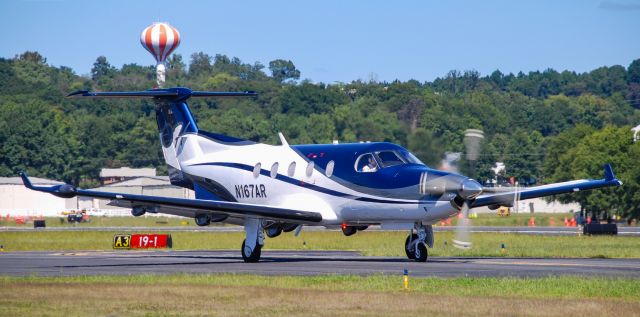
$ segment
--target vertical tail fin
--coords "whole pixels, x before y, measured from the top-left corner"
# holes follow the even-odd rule
[[[190,89],[178,87],[179,88],[155,89],[145,91],[123,92],[100,92],[78,91],[69,94],[68,97],[101,97],[124,98],[153,97],[155,102],[156,119],[165,160],[169,167],[169,175],[172,184],[193,189],[193,185],[180,170],[180,165],[177,156],[178,143],[182,135],[189,133],[197,133],[198,129],[197,124],[189,109],[186,100],[191,97],[219,97],[242,96],[256,96],[257,94],[251,91],[241,92],[213,92],[191,91]]]
[[[182,173],[177,156],[177,150],[179,137],[187,133],[198,133],[197,125],[186,103],[182,101],[167,100],[163,98],[156,98],[155,103],[156,120],[159,132],[163,154],[165,161],[168,166],[168,170],[171,183],[177,186],[191,188],[192,184],[186,178]]]

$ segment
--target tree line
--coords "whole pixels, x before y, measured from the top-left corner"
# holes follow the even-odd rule
[[[584,73],[550,70],[505,75],[498,70],[484,76],[476,71],[452,71],[432,81],[421,82],[416,80],[386,82],[357,80],[346,83],[316,83],[301,78],[301,73],[291,60],[277,59],[265,66],[259,62],[249,63],[220,54],[214,56],[199,52],[191,55],[187,63],[180,54],[174,54],[167,61],[167,86],[183,86],[198,90],[254,90],[260,94],[255,98],[194,99],[189,103],[201,129],[272,144],[278,144],[277,132],[283,132],[291,144],[372,141],[388,141],[404,145],[430,166],[437,168],[445,152],[464,152],[463,136],[466,129],[482,129],[485,134],[481,155],[471,171],[466,162],[459,162],[463,170],[483,182],[496,178],[492,168],[496,162],[505,162],[506,169],[499,179],[515,178],[520,184],[533,185],[579,178],[601,178],[603,164],[611,162],[625,185],[620,188],[555,197],[563,201],[579,201],[585,210],[601,213],[615,213],[630,217],[640,217],[640,195],[636,189],[640,183],[640,171],[636,163],[640,146],[632,140],[631,127],[640,124],[640,58],[627,66],[606,66]],[[150,65],[125,64],[118,68],[110,64],[104,55],[97,58],[88,76],[80,76],[68,67],[52,67],[39,52],[28,51],[13,58],[0,58],[0,176],[15,176],[21,170],[27,170],[31,175],[61,180],[85,187],[95,186],[102,167],[155,167],[162,173],[167,172],[161,153],[152,102],[148,100],[65,99],[69,92],[81,89],[100,91],[145,90],[155,86],[155,68]]]

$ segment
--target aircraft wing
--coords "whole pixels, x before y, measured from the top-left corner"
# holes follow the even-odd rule
[[[291,222],[309,222],[316,223],[321,221],[322,217],[319,213],[280,208],[263,205],[241,203],[233,202],[178,198],[120,193],[115,193],[78,189],[68,184],[49,186],[34,186],[24,172],[20,174],[25,186],[30,189],[49,193],[62,198],[71,198],[77,196],[91,197],[111,200],[111,205],[130,208],[141,207],[153,212],[164,213],[192,217],[199,213],[208,213],[214,215],[226,214],[230,216],[241,217],[252,216],[277,220],[283,220]]]
[[[519,200],[523,200],[559,194],[575,192],[606,187],[619,186],[623,183],[616,178],[610,164],[606,164],[604,168],[605,179],[595,180],[578,180],[533,187],[525,188],[520,190],[479,195],[471,205],[471,208],[494,205],[509,205],[513,203],[515,196]]]

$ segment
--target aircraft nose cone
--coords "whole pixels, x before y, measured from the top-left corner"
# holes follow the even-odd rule
[[[467,179],[462,183],[460,191],[460,196],[468,200],[468,199],[472,199],[476,197],[482,193],[482,186],[476,181],[472,179]]]

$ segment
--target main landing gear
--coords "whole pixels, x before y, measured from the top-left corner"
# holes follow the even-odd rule
[[[246,236],[246,238],[243,242],[241,251],[244,262],[251,263],[258,262],[260,258],[261,254],[261,249],[264,244],[264,237],[261,223],[261,219],[251,218],[246,218],[244,225]]]
[[[413,259],[418,262],[426,262],[428,257],[427,246],[433,247],[433,231],[431,225],[424,225],[420,222],[414,223],[414,228],[410,230],[410,233],[407,237],[405,243],[405,250],[406,254],[409,259]]]

